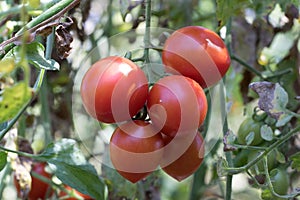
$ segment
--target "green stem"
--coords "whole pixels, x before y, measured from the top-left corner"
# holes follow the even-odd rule
[[[0,145],[0,149],[4,151],[10,152],[11,153],[15,153],[21,156],[27,157],[30,158],[36,158],[37,156],[33,154],[28,153],[14,150],[10,149],[8,149]]]
[[[265,156],[270,152],[281,145],[282,144],[287,141],[296,133],[300,131],[300,125],[286,134],[284,135],[275,142],[272,144],[259,155],[254,159],[249,162],[245,165],[241,167],[235,168],[233,168],[229,167],[224,170],[228,171],[226,172],[231,175],[240,173],[249,169],[262,159]]]
[[[223,129],[223,136],[225,137],[229,130],[228,126],[228,122],[226,105],[225,86],[226,80],[226,76],[224,76],[223,79],[223,84],[220,88],[221,109],[221,116],[223,120],[224,118]],[[232,22],[231,18],[230,18],[226,26],[227,27],[226,38],[226,45],[228,49],[230,55],[232,55],[231,42],[231,32]],[[232,190],[232,175],[230,174],[228,174],[226,178],[226,187],[225,200],[231,200]],[[225,155],[227,163],[228,163],[229,167],[233,166],[233,163],[232,156],[231,152],[225,152]]]
[[[80,0],[62,0],[50,8],[46,10],[40,15],[39,16],[34,18],[29,22],[21,29],[16,33],[16,36],[8,40],[7,40],[0,44],[0,51],[2,51],[6,52],[14,46],[13,42],[20,39],[25,30],[27,30],[31,33],[53,21],[58,19],[62,16],[69,10],[71,9],[79,3],[80,3]],[[1,53],[0,52],[0,58],[1,58],[5,55],[1,55]]]
[[[143,58],[146,63],[150,63],[149,54],[149,50],[151,45],[150,44],[150,33],[151,17],[151,0],[146,0],[146,4],[145,17],[145,24],[146,28],[145,28],[144,45],[145,45]]]
[[[201,165],[198,170],[194,173],[193,177],[193,181],[192,188],[190,194],[190,200],[196,200],[201,199],[203,191],[204,191],[205,187],[205,177],[207,169],[207,163],[205,162],[206,160],[204,159]],[[208,93],[207,97],[207,101],[208,109],[205,121],[204,121],[202,134],[203,138],[205,138],[207,133],[210,121],[211,113],[212,110],[211,105],[211,97]]]
[[[47,144],[52,141],[51,129],[52,131],[50,116],[49,104],[48,97],[48,87],[46,78],[48,78],[45,75],[43,82],[41,86],[41,90],[39,94],[39,98],[41,102],[41,118],[43,126],[45,133],[45,144]],[[47,37],[46,50],[45,57],[47,60],[51,58],[52,49],[53,49],[54,40],[55,32],[55,28],[53,28],[52,33]]]
[[[261,73],[261,72],[256,69],[255,68],[251,66],[243,60],[235,55],[233,55],[235,54],[231,55],[231,58],[236,61],[242,65],[248,70],[258,76],[262,79],[264,79],[264,78]]]

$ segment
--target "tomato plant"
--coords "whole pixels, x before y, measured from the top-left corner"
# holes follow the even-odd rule
[[[81,88],[81,95],[86,111],[93,117],[102,122],[109,123],[125,121],[136,115],[138,111],[142,108],[146,101],[148,92],[148,82],[144,73],[136,64],[125,58],[115,56],[111,56],[100,60],[94,64],[92,66],[86,73],[82,81]]]
[[[32,177],[31,188],[28,194],[28,199],[31,200],[45,199],[53,194],[53,191],[50,185],[37,178],[33,176],[30,177]],[[49,179],[51,178],[51,174],[45,171],[46,163],[36,162],[34,163],[33,163],[31,171],[32,172]],[[19,197],[21,193],[21,190],[20,186],[16,180],[15,178],[15,185],[17,189],[18,195]]]
[[[188,134],[192,132],[198,128],[203,122],[206,116],[207,110],[207,102],[205,94],[201,86],[191,79],[183,76],[175,75],[171,75],[163,78],[154,84],[149,93],[147,104],[148,112],[154,126],[161,130],[161,132],[169,136],[174,137],[178,132],[182,135]]]
[[[261,136],[260,132],[261,127],[263,124],[263,122],[257,122],[253,120],[253,119],[249,117],[243,121],[238,130],[237,137],[237,141],[241,144],[247,144],[247,140],[251,141],[249,140],[251,139],[246,138],[250,136],[250,134],[254,134],[253,136],[253,140],[247,145],[257,145],[263,142],[263,138]]]
[[[175,179],[179,181],[183,180],[192,174],[198,169],[201,164],[203,160],[205,151],[204,150],[204,142],[203,138],[199,132],[192,136],[186,137],[176,137],[174,138],[166,136],[164,138],[165,146],[163,159],[161,163],[162,170]]]
[[[163,48],[162,57],[163,64],[166,66],[166,71],[177,74],[181,74],[191,78],[198,82],[203,88],[211,86],[217,83],[226,73],[230,65],[230,57],[227,49],[221,38],[214,32],[206,28],[199,26],[189,26],[176,30],[167,40]]]
[[[110,156],[112,163],[117,171],[125,178],[130,181],[134,183],[140,180],[145,177],[157,168],[162,158],[163,154],[163,145],[164,145],[161,133],[155,129],[153,125],[148,122],[140,120],[135,120],[121,125],[115,130],[112,136],[110,143]]]
[[[59,194],[59,196],[61,199],[68,200],[74,200],[81,199],[86,200],[90,200],[94,199],[89,196],[85,194],[81,193],[78,191],[66,185],[64,188],[69,192],[70,192],[71,196],[62,190]]]

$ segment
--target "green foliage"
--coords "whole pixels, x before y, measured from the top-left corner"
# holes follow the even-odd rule
[[[226,24],[230,18],[231,17],[236,15],[241,14],[244,8],[250,5],[251,1],[249,0],[217,0],[217,13],[216,11],[217,18],[219,21],[219,27],[226,25]]]
[[[47,162],[51,164],[54,169],[54,173],[62,182],[79,191],[80,192],[87,194],[95,198],[100,200],[105,199],[104,197],[105,185],[102,179],[98,177],[97,173],[95,169],[91,164],[86,161],[84,156],[80,150],[78,149],[76,141],[72,139],[62,139],[62,140],[49,144],[46,148],[43,153],[36,157],[39,160]]]
[[[16,115],[17,115],[21,108],[26,104],[27,104],[31,97],[32,93],[31,94],[31,89],[27,86],[25,82],[20,82],[9,88],[5,89],[2,95],[2,98],[0,98],[0,111],[1,109],[0,116],[0,123],[6,122],[7,121],[11,119]]]
[[[295,170],[300,171],[300,152],[298,152],[289,157],[289,158],[292,162],[292,165],[291,165],[293,169],[297,169]]]
[[[45,52],[44,54],[45,49],[43,45],[40,43],[36,42],[32,42],[32,43],[26,45],[26,57],[29,63],[40,69],[51,70],[59,70],[60,67],[58,63],[52,59],[47,60],[45,57]],[[12,58],[16,60],[16,62],[18,62],[21,56],[20,54],[22,49],[21,48],[23,47],[19,46],[16,46],[8,52],[5,56],[5,58]]]
[[[0,171],[2,171],[5,167],[7,163],[7,152],[1,151],[0,152]]]

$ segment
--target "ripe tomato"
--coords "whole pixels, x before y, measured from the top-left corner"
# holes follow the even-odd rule
[[[82,81],[81,88],[81,95],[85,109],[91,116],[102,122],[111,123],[125,121],[130,119],[142,108],[146,101],[148,93],[148,81],[143,71],[139,67],[129,60],[125,58],[115,56],[111,56],[100,60],[94,64],[86,73]]]
[[[59,197],[60,197],[65,200],[73,200],[82,199],[86,200],[90,200],[94,199],[89,196],[85,194],[81,193],[78,191],[66,185],[65,188],[67,190],[73,195],[73,197],[69,197],[69,196],[66,192],[62,191],[59,193]]]
[[[192,136],[192,134],[187,137],[177,137],[173,138],[165,136],[164,139],[165,145],[163,159],[161,163],[162,169],[169,175],[179,181],[181,181],[189,176],[195,172],[201,164],[203,160],[204,154],[204,142],[202,137],[199,131],[196,135]]]
[[[230,65],[230,57],[227,49],[223,41],[215,32],[200,26],[187,26],[176,31],[167,39],[163,49],[162,56],[162,60],[167,72],[175,74],[181,74],[191,78],[198,82],[203,88],[213,85],[219,81],[226,73]]]
[[[50,185],[33,176],[32,175],[31,189],[28,194],[28,199],[31,200],[46,199],[47,195],[49,198],[53,193],[53,191]],[[49,179],[51,178],[51,174],[47,173],[45,170],[46,163],[37,162],[33,164],[32,169],[31,171],[37,174],[47,178]],[[21,189],[15,178],[15,184],[18,194],[18,196],[21,196]]]
[[[151,89],[148,96],[147,105],[148,113],[151,119],[154,126],[161,130],[161,132],[171,137],[173,137],[178,133],[185,135],[190,133],[197,129],[203,122],[206,116],[207,110],[207,102],[205,94],[203,90],[199,84],[190,78],[178,75],[172,75],[163,78],[158,81]]]
[[[237,136],[237,140],[239,144],[241,144],[245,145],[246,143],[246,139],[249,134],[249,133],[253,132],[254,134],[254,138],[250,145],[257,145],[263,142],[263,140],[260,134],[260,130],[262,125],[263,125],[263,122],[257,122],[255,121],[250,117],[243,121],[238,130]]]
[[[118,172],[125,178],[130,181],[134,183],[145,177],[153,171],[158,167],[163,155],[163,145],[164,145],[161,133],[156,130],[153,125],[147,122],[140,120],[131,121],[121,125],[115,130],[110,141],[110,156],[112,163]]]

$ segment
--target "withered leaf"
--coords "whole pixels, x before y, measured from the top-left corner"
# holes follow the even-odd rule
[[[62,59],[63,59],[69,56],[71,48],[71,46],[70,46],[73,40],[73,38],[71,34],[67,29],[72,23],[72,20],[71,22],[63,23],[58,26],[57,27],[55,32],[56,38],[55,42],[58,56]]]
[[[249,85],[249,89],[250,88],[256,92],[259,96],[259,100],[258,105],[260,109],[264,111],[270,116],[278,120],[279,120],[281,116],[286,113],[285,112],[286,106],[288,102],[288,95],[286,91],[277,83],[273,83],[264,81],[262,82],[254,82]]]
[[[234,142],[236,138],[235,134],[230,130],[228,130],[223,139],[224,149],[223,147],[224,151],[233,151],[237,150],[237,148],[233,146]]]

